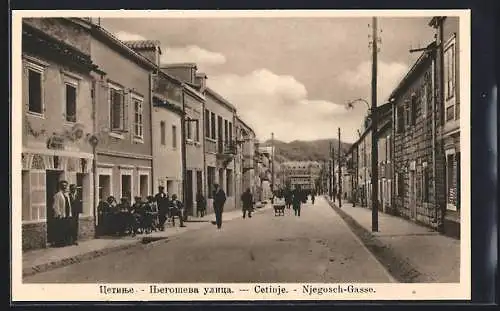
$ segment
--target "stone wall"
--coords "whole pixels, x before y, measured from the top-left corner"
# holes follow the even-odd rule
[[[42,248],[45,248],[47,244],[47,226],[46,222],[39,222],[35,223],[22,224],[22,249],[23,251]]]

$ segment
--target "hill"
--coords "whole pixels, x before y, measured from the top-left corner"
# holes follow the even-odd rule
[[[338,151],[338,139],[320,139],[322,140],[304,141],[296,140],[288,143],[277,140],[274,141],[275,151],[275,158],[277,162],[294,161],[305,161],[309,160],[314,161],[320,161],[327,160],[329,157],[330,142],[332,142],[335,155]],[[350,148],[351,144],[342,142],[341,145],[341,149],[345,152]],[[260,144],[263,146],[271,146],[271,140],[268,140]]]

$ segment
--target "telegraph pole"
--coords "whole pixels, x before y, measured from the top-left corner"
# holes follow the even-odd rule
[[[338,166],[339,164],[338,173],[338,192],[339,208],[343,207],[342,206],[342,188],[341,161],[341,140],[340,142],[341,136],[341,131],[339,126],[338,131]]]
[[[371,93],[372,97],[371,108],[372,130],[371,128],[372,140],[371,145],[372,149],[371,182],[372,190],[371,188],[372,200],[372,232],[378,232],[378,151],[377,132],[378,128],[377,121],[377,65],[378,43],[378,39],[377,18],[373,16],[372,23],[372,68]]]
[[[332,142],[330,142],[329,147],[329,151],[328,170],[328,178],[329,196],[330,200],[332,200],[333,193],[332,176],[332,160],[333,156],[332,147]]]
[[[275,180],[274,171],[274,133],[271,133],[271,175],[272,173],[271,180],[271,189],[273,193],[273,199],[274,197],[274,190],[275,192],[274,185]]]
[[[334,192],[338,189],[335,188],[335,155],[334,151],[333,142],[332,143],[332,149],[331,147],[332,155],[331,159],[332,161],[332,183],[333,191],[332,196],[333,202],[335,202],[336,196]]]

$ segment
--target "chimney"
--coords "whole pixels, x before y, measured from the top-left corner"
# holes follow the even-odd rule
[[[199,86],[201,91],[205,90],[206,86],[206,82],[207,76],[205,73],[203,73],[199,72],[201,73],[196,73],[195,80],[195,84]]]
[[[135,41],[124,41],[124,44],[138,53],[145,57],[150,61],[159,66],[160,64],[160,57],[162,53],[160,46],[160,42],[156,40],[137,40]]]

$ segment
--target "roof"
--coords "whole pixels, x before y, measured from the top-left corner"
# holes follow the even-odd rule
[[[128,41],[123,41],[124,44],[133,49],[154,49],[158,48],[161,55],[161,51],[160,47],[161,43],[159,40],[126,40]]]
[[[116,48],[142,65],[148,68],[148,69],[155,70],[157,66],[152,62],[144,56],[139,53],[135,51],[120,40],[114,35],[99,25],[94,23],[86,18],[68,18],[66,19],[75,23],[84,26],[88,28],[94,37],[97,35],[102,39],[108,40],[106,41],[112,44]]]
[[[197,64],[195,63],[169,63],[165,64],[161,64],[160,67],[163,68],[170,68],[187,67],[192,67],[197,68]]]
[[[390,95],[389,98],[391,99],[397,97],[401,92],[405,90],[407,83],[410,82],[414,75],[419,69],[423,68],[423,66],[429,58],[431,51],[434,51],[436,45],[435,41],[434,41],[427,45],[426,49],[419,57],[415,62],[407,73]]]
[[[255,134],[255,133],[251,127],[246,123],[242,120],[240,116],[236,115],[236,118],[243,126],[254,134]]]
[[[206,90],[206,92],[214,97],[231,109],[231,110],[236,111],[236,110],[235,106],[230,103],[223,97],[211,88],[207,87]]]

